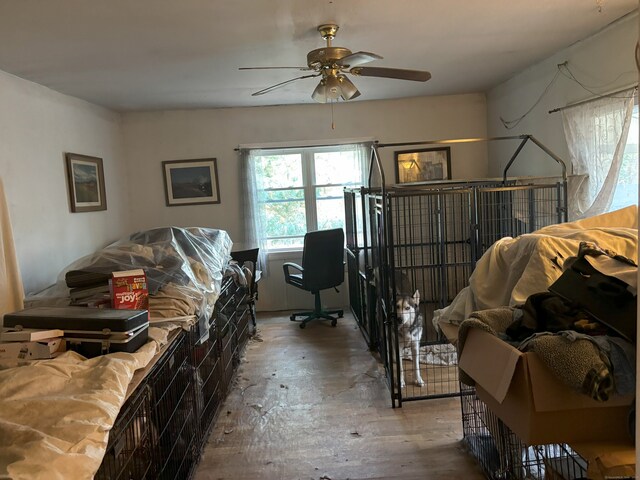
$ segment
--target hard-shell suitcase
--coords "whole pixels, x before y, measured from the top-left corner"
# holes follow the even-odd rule
[[[64,331],[64,337],[67,341],[67,347],[87,357],[92,357],[106,353],[119,352],[134,352],[148,340],[148,312],[144,310],[129,310],[74,307],[33,307],[4,315],[4,326],[38,329],[45,329],[56,328]]]

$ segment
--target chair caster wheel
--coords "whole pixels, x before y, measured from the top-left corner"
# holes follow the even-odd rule
[[[290,321],[295,321],[295,315],[291,315],[290,317]]]
[[[306,326],[306,324],[304,323],[300,323],[299,327],[302,329],[304,329]]]
[[[331,325],[332,327],[336,327],[337,325],[337,320],[335,319],[331,321]]]

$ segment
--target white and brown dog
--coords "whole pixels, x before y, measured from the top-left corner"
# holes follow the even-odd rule
[[[398,342],[400,353],[400,375],[401,387],[405,387],[404,371],[402,357],[402,353],[405,347],[410,346],[414,371],[414,380],[416,385],[421,387],[425,385],[421,376],[419,360],[419,350],[423,329],[423,318],[419,311],[420,299],[420,295],[417,289],[412,296],[400,293],[396,293],[396,310]],[[394,350],[392,348],[392,358],[396,359]],[[391,345],[395,344],[392,340]]]

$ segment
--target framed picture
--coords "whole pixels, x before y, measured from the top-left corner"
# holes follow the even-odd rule
[[[422,182],[426,181],[451,180],[451,166],[450,147],[433,148],[407,151],[399,151],[395,152],[395,161],[396,183]]]
[[[167,206],[210,204],[220,203],[219,189],[216,158],[168,161],[162,161]]]
[[[101,158],[71,153],[65,154],[71,212],[84,212],[106,210],[107,206],[105,190],[105,184],[103,166],[103,162]]]

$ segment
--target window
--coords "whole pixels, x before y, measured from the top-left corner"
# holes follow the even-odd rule
[[[262,233],[262,243],[267,250],[285,249],[302,247],[304,235],[308,231],[344,227],[344,209],[343,188],[363,185],[365,175],[364,166],[369,150],[362,144],[271,150],[255,150],[250,153],[250,166],[255,179],[255,214],[259,217]]]
[[[597,215],[619,206],[623,199],[637,182],[637,174],[628,173],[632,170],[637,171],[637,155],[630,153],[624,161],[625,147],[628,141],[638,144],[637,122],[635,128],[631,125],[634,111],[635,87],[609,95],[600,96],[563,109],[563,124],[573,170],[573,186],[570,182],[568,203],[570,220]],[[619,198],[614,204],[614,197],[618,189]],[[627,170],[622,170],[625,163]]]
[[[615,210],[629,206],[638,204],[639,186],[639,173],[638,169],[639,157],[638,145],[640,136],[639,121],[639,111],[637,102],[634,106],[627,139],[620,170],[612,202],[609,211]]]

